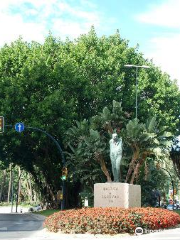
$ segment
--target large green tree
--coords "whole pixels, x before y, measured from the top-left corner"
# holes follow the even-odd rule
[[[163,73],[157,68],[140,53],[137,48],[129,48],[127,40],[121,38],[119,32],[107,37],[106,36],[98,37],[93,27],[88,34],[82,35],[74,41],[57,39],[50,35],[46,38],[44,43],[40,44],[35,42],[28,43],[23,41],[21,38],[9,45],[4,45],[0,50],[0,112],[5,118],[5,123],[10,126],[5,128],[5,133],[0,136],[1,159],[7,166],[11,161],[19,165],[31,173],[34,177],[42,192],[52,200],[61,183],[60,177],[60,173],[62,165],[62,160],[56,147],[53,142],[41,133],[26,130],[21,134],[14,132],[14,124],[18,122],[24,122],[25,126],[39,127],[47,131],[59,141],[63,149],[64,135],[68,128],[76,121],[83,121],[83,119],[88,119],[97,114],[106,106],[110,108],[113,100],[121,102],[124,111],[129,118],[133,119],[135,115],[135,73],[134,69],[128,69],[123,66],[126,64],[136,64],[140,65],[145,64],[150,66],[149,70],[139,69],[138,76],[138,107],[138,116],[143,123],[148,115],[156,115],[158,122],[163,125],[166,125],[169,131],[175,132],[178,126],[180,95],[177,85],[171,81],[168,75]],[[116,91],[116,87],[120,87],[121,91]]]

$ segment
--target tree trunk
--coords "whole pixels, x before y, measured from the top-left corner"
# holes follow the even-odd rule
[[[31,177],[29,173],[28,173],[26,181],[26,186],[28,198],[28,200],[31,204],[33,201],[32,190]]]
[[[29,192],[30,201],[32,204],[33,200],[33,196],[32,187],[31,178],[30,174],[28,174],[28,178]]]
[[[18,180],[17,192],[16,201],[16,213],[17,211],[19,201],[19,199],[21,188],[21,170],[19,166],[19,168],[18,171],[19,169]]]
[[[140,166],[141,166],[143,162],[142,159],[137,163],[131,178],[130,183],[131,184],[133,184],[135,179],[136,179],[139,173]]]
[[[9,181],[8,194],[8,203],[10,203],[11,190],[12,184],[12,164],[10,164],[9,167],[10,172]]]
[[[35,202],[37,202],[37,194],[35,190],[33,191],[34,201]]]
[[[2,181],[0,182],[2,182],[0,192],[0,202],[5,200],[4,197],[4,192],[3,194],[4,190],[4,186],[6,181],[6,170],[3,170],[3,172]]]
[[[44,201],[46,201],[45,198],[47,196],[44,196],[44,184],[40,179],[38,176],[42,173],[39,172],[37,175],[37,171],[36,173],[35,169],[31,169],[31,174],[33,178],[35,185],[37,186],[41,196],[43,196]]]
[[[145,161],[144,175],[144,180],[147,181],[148,177],[148,176],[149,170],[148,172],[149,168],[148,170],[148,165]]]
[[[108,123],[105,123],[104,127],[106,130],[106,131],[111,133],[112,134],[113,133],[113,129],[110,122],[106,122]]]
[[[101,167],[101,168],[103,172],[107,178],[107,182],[112,182],[112,180],[108,171],[106,167],[106,165],[103,157],[101,153],[95,153],[95,159],[100,163]]]
[[[145,154],[142,154],[142,156],[141,160],[137,163],[131,178],[130,184],[133,184],[135,179],[139,178],[138,177],[140,168],[145,161],[147,157],[147,153],[143,153]]]
[[[21,170],[19,166],[18,171],[18,183],[17,196],[17,200],[19,203],[20,199],[21,187]]]
[[[125,182],[128,183],[129,180],[131,176],[136,165],[137,160],[138,160],[140,152],[139,154],[139,149],[140,148],[136,147],[134,148],[133,149],[133,156],[131,162],[130,162],[128,171]]]

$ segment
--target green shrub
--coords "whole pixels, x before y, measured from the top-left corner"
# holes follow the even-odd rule
[[[170,227],[175,226],[180,223],[180,217],[177,213],[171,212],[165,209],[151,208],[132,208],[128,209],[118,208],[84,208],[82,209],[77,209],[61,211],[54,214],[46,218],[44,225],[48,230],[56,232],[60,230],[64,233],[81,233],[104,234],[131,233],[134,233],[135,227],[140,227],[151,230],[167,228]]]

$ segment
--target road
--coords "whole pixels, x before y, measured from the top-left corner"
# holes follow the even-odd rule
[[[53,233],[47,232],[47,230],[43,228],[43,222],[45,218],[43,216],[30,213],[19,214],[11,213],[0,213],[0,240],[61,240],[90,240],[104,240],[102,239],[113,240],[119,239],[126,240],[165,240],[180,240],[180,227],[175,229],[165,230],[159,232],[147,234],[136,236],[130,236],[127,234],[120,234],[112,236],[106,235],[101,235],[79,234],[69,234]]]
[[[38,215],[29,213],[19,214],[12,213],[12,214],[5,213],[1,213],[0,216],[0,240],[17,240],[25,238],[28,238],[35,234],[40,230],[43,228],[43,222],[45,218],[45,217]]]

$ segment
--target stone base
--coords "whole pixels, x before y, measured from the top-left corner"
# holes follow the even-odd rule
[[[100,183],[94,184],[94,207],[120,207],[124,208],[137,207],[141,207],[141,187],[140,185],[136,185],[125,183],[120,183],[114,182],[112,183]]]

